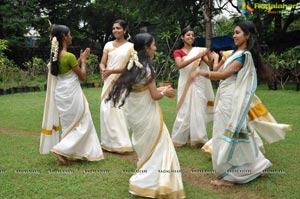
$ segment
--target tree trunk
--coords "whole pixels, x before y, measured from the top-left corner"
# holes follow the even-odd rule
[[[204,11],[205,27],[205,40],[206,46],[207,48],[211,48],[212,40],[212,23],[211,25],[212,18],[213,4],[213,0],[208,0],[204,2]]]

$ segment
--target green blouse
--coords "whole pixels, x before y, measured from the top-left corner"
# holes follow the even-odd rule
[[[69,52],[64,53],[60,58],[59,67],[59,74],[65,74],[71,70],[76,66],[77,66],[78,63],[76,58],[75,55]]]

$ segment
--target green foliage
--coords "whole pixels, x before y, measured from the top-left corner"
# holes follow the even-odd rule
[[[33,56],[32,61],[25,62],[23,65],[24,69],[17,67],[13,61],[8,59],[0,50],[0,76],[1,88],[6,89],[17,86],[27,86],[31,83],[36,81],[36,79],[39,79],[39,86],[45,84],[47,76],[47,62],[46,62],[40,58],[34,57]],[[2,49],[6,49],[7,47],[7,42],[4,42],[0,41],[1,50]],[[38,77],[43,77],[42,79]],[[38,86],[36,85],[31,85],[34,86]],[[1,45],[4,44],[6,45]]]
[[[22,1],[14,0],[5,0],[1,2],[0,11],[2,24],[1,29],[0,38],[4,38],[8,40],[10,46],[23,46],[27,45],[25,41],[27,40],[24,36],[28,31],[32,27],[41,19],[40,14],[38,14],[39,10],[40,10],[39,5],[39,0]]]
[[[154,60],[158,77],[158,79],[160,79],[163,81],[174,81],[178,75],[178,71],[174,61],[170,56],[168,56],[162,52],[155,52],[155,55]]]
[[[87,60],[86,66],[87,74],[87,81],[90,82],[99,82],[100,80],[100,74],[99,63],[98,56],[94,54],[90,54]]]
[[[47,62],[46,62],[42,59],[37,57],[33,57],[31,61],[28,61],[23,64],[23,66],[29,73],[29,75],[31,79],[37,76],[42,75],[46,76],[48,70],[47,67]]]
[[[216,21],[216,23],[214,27],[215,29],[215,33],[214,35],[216,36],[231,35],[233,34],[234,20],[235,19],[228,19],[224,17],[225,18],[222,18]]]
[[[15,79],[14,77],[17,72],[20,69],[16,67],[14,62],[10,60],[5,56],[3,51],[7,50],[8,48],[8,43],[10,43],[6,40],[0,40],[0,81],[3,89],[6,89],[10,86],[8,85],[13,86],[14,80]]]
[[[299,67],[300,53],[300,48],[298,45],[297,47],[291,48],[279,54],[274,52],[269,55],[265,58],[265,62],[270,65],[275,69],[275,76],[277,80],[281,83],[282,89],[285,89],[285,84],[290,80],[294,81],[299,82],[300,71]]]
[[[20,83],[19,84],[23,86],[27,86],[27,85],[32,83],[36,81],[36,79],[39,79],[39,83],[34,83],[37,84],[42,84],[42,85],[46,83],[47,79],[48,68],[47,67],[47,62],[40,58],[34,57],[33,57],[31,61],[28,61],[22,64],[25,69],[20,71],[21,79]],[[42,79],[41,79],[38,77],[42,77]],[[38,86],[36,85],[31,85],[34,86]]]
[[[7,51],[8,41],[6,40],[0,39],[0,57],[3,57],[4,56],[3,53],[6,49]]]
[[[158,79],[160,79],[163,81],[173,81],[177,79],[178,75],[178,71],[173,58],[173,54],[176,43],[181,32],[181,31],[178,25],[176,31],[172,32],[168,31],[163,31],[158,34],[158,40],[161,41],[160,44],[165,46],[164,51],[159,50],[155,52],[154,61],[156,68]]]

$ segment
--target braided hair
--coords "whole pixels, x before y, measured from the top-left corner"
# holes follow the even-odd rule
[[[59,68],[60,52],[62,51],[63,47],[63,36],[66,36],[70,31],[70,30],[67,26],[63,25],[54,25],[51,29],[50,37],[51,43],[51,52],[50,56],[51,66],[51,74],[57,76],[59,72]]]

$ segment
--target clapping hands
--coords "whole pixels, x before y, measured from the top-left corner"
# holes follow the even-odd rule
[[[86,48],[83,52],[83,50],[80,51],[80,58],[81,62],[85,62],[88,57],[89,57],[90,53],[90,48]]]
[[[176,90],[169,85],[170,86],[160,87],[157,89],[165,94],[163,95],[169,98],[174,98],[176,95]]]

